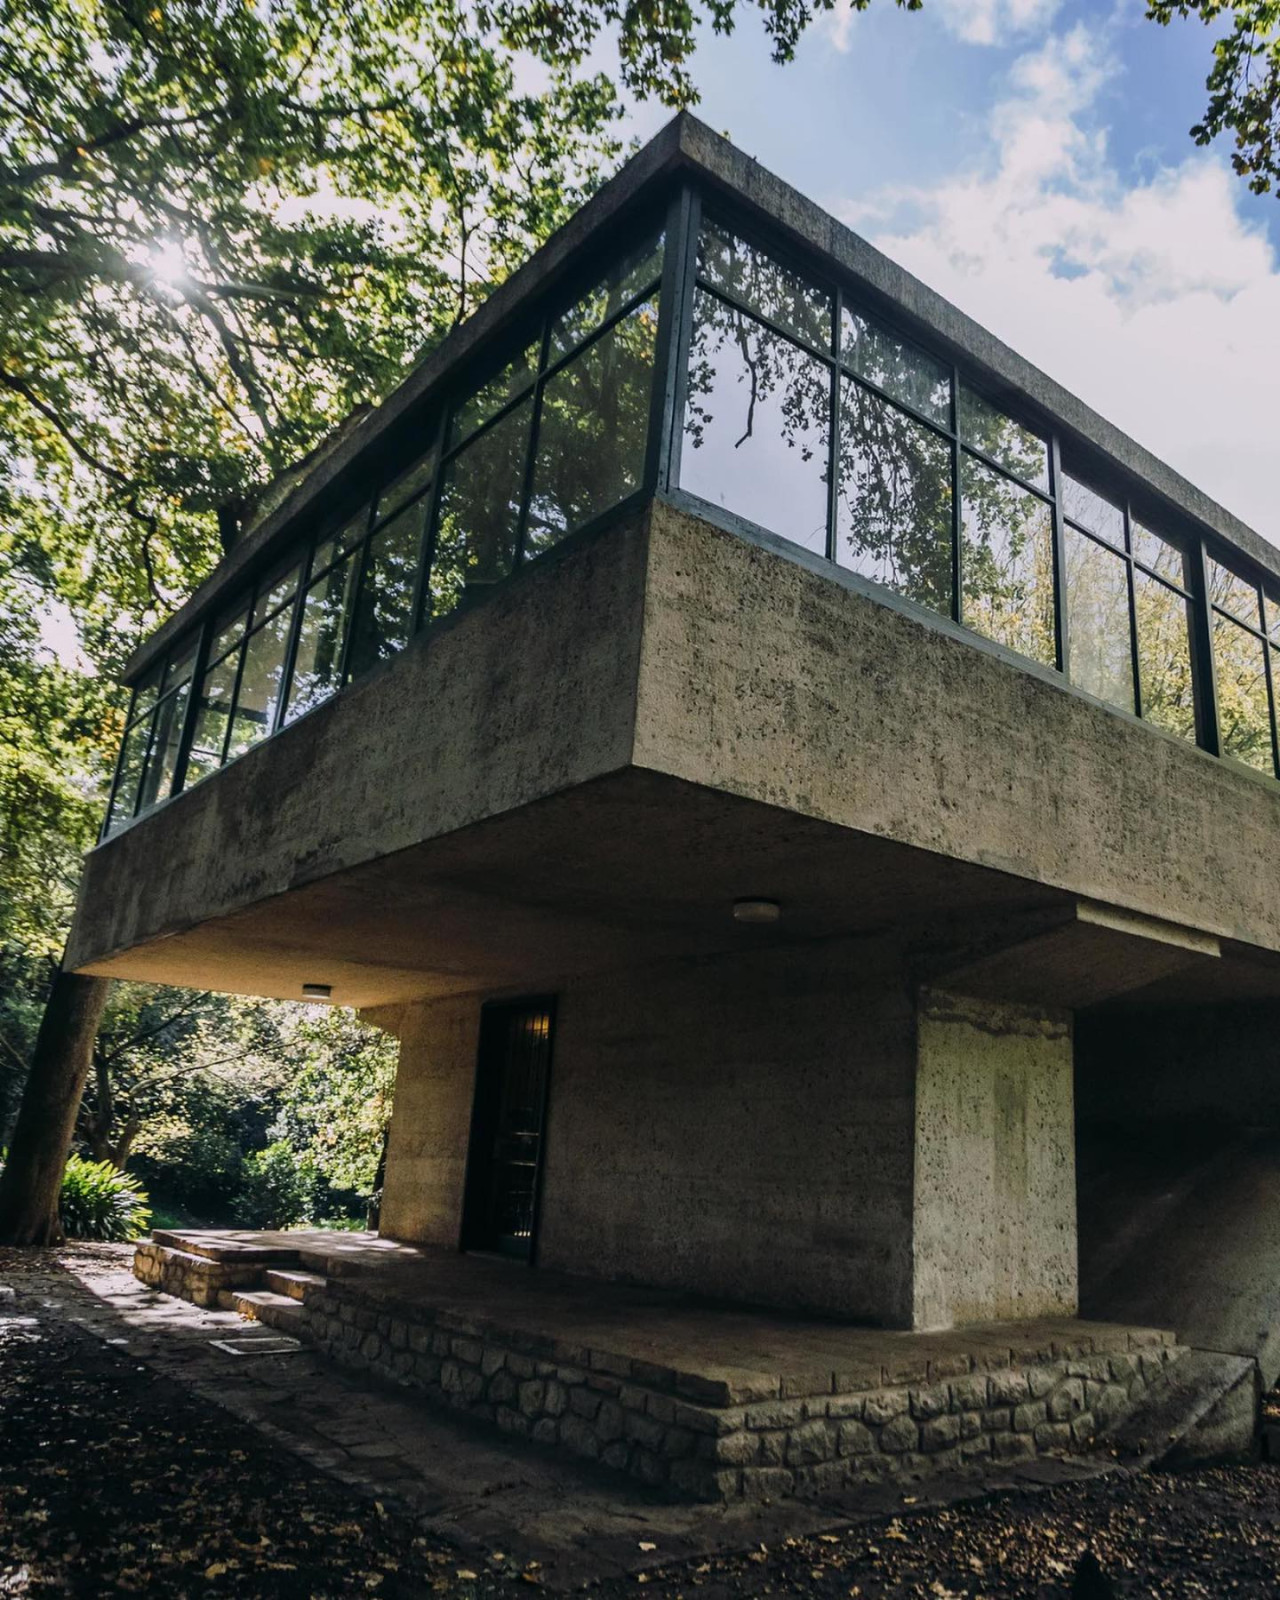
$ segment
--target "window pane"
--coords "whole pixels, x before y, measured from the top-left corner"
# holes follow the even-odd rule
[[[545,383],[527,537],[527,551],[535,554],[615,504],[639,488],[644,466],[657,322],[657,302],[649,301],[615,325]]]
[[[343,644],[350,619],[357,559],[354,553],[313,582],[306,593],[285,720],[289,722],[325,699],[338,688]]]
[[[247,621],[248,611],[248,604],[246,599],[237,614],[220,620],[210,644],[208,655],[209,661],[216,661],[226,654],[241,637]]]
[[[171,794],[190,690],[189,678],[159,704],[155,718],[155,735],[141,792],[139,809],[143,810],[167,798]]]
[[[530,385],[536,375],[539,353],[538,343],[534,342],[511,362],[478,388],[456,408],[450,427],[450,444],[456,443],[474,431]]]
[[[135,723],[125,739],[117,786],[112,805],[109,832],[115,832],[131,818],[134,812],[152,720],[147,717]]]
[[[1137,560],[1168,581],[1184,588],[1189,587],[1185,556],[1179,548],[1137,521],[1131,521],[1131,533],[1133,554]]]
[[[831,370],[785,339],[707,293],[696,294],[681,470],[681,486],[817,553],[826,553],[828,451]]]
[[[1210,596],[1214,604],[1232,613],[1246,623],[1256,629],[1261,627],[1260,601],[1257,585],[1232,572],[1216,561],[1210,560],[1208,564],[1209,570]]]
[[[301,563],[297,560],[285,572],[269,581],[260,594],[254,608],[252,623],[256,625],[289,601],[295,592],[299,581]]]
[[[831,346],[832,310],[831,297],[800,274],[778,263],[769,255],[713,223],[704,223],[698,247],[698,271],[704,278],[802,340],[829,352]]]
[[[282,684],[285,652],[291,623],[292,610],[287,609],[279,613],[248,638],[244,648],[244,663],[234,712],[228,749],[228,760],[241,754],[272,731],[275,712]]]
[[[952,608],[952,448],[950,442],[858,384],[844,378],[842,397],[836,554],[839,564],[949,616]]]
[[[962,382],[960,387],[959,414],[961,437],[1012,473],[1039,488],[1047,490],[1049,485],[1047,444],[1036,435],[1016,422]]]
[[[380,522],[402,506],[414,499],[427,488],[432,480],[434,465],[434,452],[428,452],[384,488],[379,497],[375,511],[375,521]]]
[[[532,403],[528,400],[451,460],[445,469],[440,494],[440,507],[430,578],[431,616],[439,616],[452,610],[466,594],[482,591],[509,574],[513,567],[519,508],[527,459]]]
[[[158,663],[148,671],[144,678],[135,688],[133,704],[130,713],[131,717],[138,717],[154,705],[159,693],[164,663]]]
[[[191,640],[180,653],[173,656],[166,667],[164,675],[164,687],[166,691],[176,683],[190,677],[195,655],[195,641]]]
[[[1268,588],[1265,595],[1265,603],[1267,624],[1272,640],[1280,644],[1280,590],[1275,590]]]
[[[204,677],[189,756],[186,781],[188,787],[215,770],[221,765],[240,651],[236,650],[207,670]]]
[[[1056,662],[1051,513],[1047,503],[962,451],[963,542],[962,563],[965,624],[1008,647],[1050,666]]]
[[[663,240],[660,235],[656,240],[650,238],[619,260],[601,282],[553,323],[550,338],[550,352],[552,361],[574,348],[593,330],[636,295],[657,281],[662,271]]]
[[[1124,513],[1121,508],[1079,480],[1064,472],[1061,479],[1061,500],[1064,515],[1076,524],[1121,549],[1125,548]]]
[[[390,658],[405,646],[412,631],[412,603],[419,565],[424,504],[420,502],[408,508],[376,534],[370,542],[356,610],[348,674],[352,679],[382,660]]]
[[[1131,712],[1135,711],[1127,560],[1070,527],[1066,531],[1066,561],[1070,680],[1086,691]]]
[[[1262,641],[1225,617],[1216,614],[1213,619],[1214,658],[1222,755],[1233,757],[1269,774],[1274,772],[1269,698],[1267,690],[1265,652]]]
[[[892,395],[949,429],[951,425],[951,375],[949,367],[912,345],[901,340],[870,319],[845,306],[842,318],[842,358],[852,369]]]
[[[1142,716],[1190,742],[1195,740],[1195,720],[1190,641],[1191,618],[1189,602],[1162,583],[1135,568],[1134,581]]]

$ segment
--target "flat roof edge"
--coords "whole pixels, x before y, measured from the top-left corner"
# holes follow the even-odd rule
[[[1167,464],[846,225],[686,111],[676,116],[626,162],[620,171],[461,324],[452,330],[342,442],[328,452],[275,510],[244,538],[174,614],[131,655],[121,676],[132,683],[199,616],[253,567],[284,531],[371,450],[454,368],[480,349],[512,315],[566,269],[583,245],[677,171],[700,177],[808,250],[829,258],[928,341],[944,346],[1000,395],[1038,414],[1116,475],[1136,479],[1158,505],[1218,536],[1272,576],[1280,579],[1280,550]]]

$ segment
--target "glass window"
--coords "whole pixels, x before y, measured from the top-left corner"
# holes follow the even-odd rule
[[[1267,684],[1265,650],[1263,641],[1223,615],[1213,615],[1213,641],[1221,752],[1269,774],[1274,772],[1270,706]]]
[[[798,338],[827,352],[831,350],[832,306],[831,296],[804,277],[715,223],[704,223],[698,247],[698,271],[707,281]]]
[[[648,239],[619,260],[592,290],[553,322],[550,334],[550,358],[554,360],[576,347],[593,331],[637,295],[656,284],[661,275],[663,240],[660,234],[657,239]]]
[[[301,562],[295,560],[288,570],[263,585],[253,611],[252,625],[257,625],[288,602],[295,593],[299,581]]]
[[[680,480],[683,488],[822,555],[826,551],[828,452],[831,372],[826,366],[754,320],[701,290],[696,296]]]
[[[434,465],[434,451],[423,456],[382,490],[375,509],[375,522],[380,522],[427,489],[432,481]]]
[[[209,661],[215,661],[227,653],[242,637],[248,618],[248,605],[245,601],[235,614],[220,621],[215,627],[215,631],[209,647]]]
[[[356,606],[348,672],[351,679],[404,648],[412,630],[412,605],[419,564],[425,503],[419,502],[401,513],[374,535],[370,542]]]
[[[1267,627],[1273,641],[1280,643],[1280,589],[1266,588],[1265,595],[1265,608]]]
[[[528,400],[455,455],[443,471],[437,528],[430,575],[430,614],[434,617],[450,612],[466,594],[485,590],[512,571],[533,404]]]
[[[287,642],[291,624],[292,609],[279,612],[249,637],[244,645],[244,660],[233,716],[227,752],[228,760],[240,755],[272,731],[276,706],[281,692]]]
[[[1040,489],[1047,490],[1049,486],[1048,449],[1044,440],[1012,419],[962,381],[959,396],[959,418],[961,437],[1009,472]]]
[[[205,673],[196,712],[196,717],[188,763],[186,781],[189,786],[221,767],[240,654],[237,650],[210,666]]]
[[[1131,524],[1132,551],[1137,560],[1160,576],[1184,589],[1189,587],[1185,556],[1182,550],[1134,519]]]
[[[657,300],[645,302],[548,379],[543,392],[526,545],[535,554],[639,489],[644,469],[657,323]]]
[[[1257,585],[1241,577],[1216,561],[1210,560],[1208,564],[1209,570],[1210,596],[1214,604],[1231,613],[1254,628],[1261,628],[1260,598]]]
[[[149,671],[135,689],[133,704],[131,708],[131,717],[136,718],[140,716],[154,705],[158,696],[163,672],[163,662],[158,662]]]
[[[949,441],[855,382],[843,378],[837,512],[836,558],[839,564],[949,616],[952,608],[952,447]]]
[[[1127,560],[1070,526],[1066,531],[1066,568],[1070,679],[1082,689],[1131,713],[1136,710],[1134,688]]]
[[[132,817],[135,810],[151,727],[151,717],[145,716],[134,723],[125,738],[115,794],[113,799],[109,832],[114,832]]]
[[[962,526],[963,622],[993,640],[1050,666],[1056,663],[1051,512],[1047,502],[962,451]]]
[[[139,810],[143,810],[168,798],[172,790],[190,691],[189,675],[191,660],[189,656],[186,665],[188,676],[175,690],[161,701],[155,714],[155,732],[139,799]]]
[[[899,339],[871,319],[844,306],[842,314],[842,359],[858,374],[948,429],[951,425],[951,373],[949,367],[914,346]]]
[[[296,654],[285,718],[288,723],[325,699],[339,688],[343,646],[350,621],[358,559],[354,552],[310,584],[304,600]]]
[[[454,444],[465,438],[531,385],[536,375],[539,356],[539,343],[535,341],[493,377],[479,387],[456,408],[450,427],[450,443]]]
[[[1125,546],[1124,510],[1079,480],[1064,472],[1061,478],[1061,503],[1064,516],[1077,525],[1122,550]]]
[[[181,652],[175,653],[166,666],[163,680],[165,692],[169,691],[173,685],[190,677],[195,655],[196,645],[193,639]]]
[[[1191,648],[1191,609],[1188,600],[1160,581],[1134,569],[1134,593],[1142,716],[1159,726],[1192,742],[1196,737]]]

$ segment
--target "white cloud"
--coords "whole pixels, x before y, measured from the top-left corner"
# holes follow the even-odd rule
[[[930,9],[954,35],[966,43],[988,46],[1008,41],[1011,37],[1048,26],[1058,11],[1060,0],[934,0]]]
[[[1077,26],[1014,61],[1005,95],[990,113],[986,163],[925,188],[888,190],[840,208],[850,224],[1279,545],[1280,497],[1276,491],[1274,430],[1280,415],[1280,270],[1266,236],[1241,218],[1239,181],[1218,158],[1191,150],[1179,165],[1127,182],[1112,163],[1097,111],[1097,97],[1113,71],[1107,30]]]

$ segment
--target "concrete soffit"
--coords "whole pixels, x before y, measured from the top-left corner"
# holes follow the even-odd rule
[[[1130,910],[1090,900],[1077,900],[1063,910],[1035,916],[948,955],[936,955],[922,965],[921,977],[932,987],[979,999],[1039,1005],[1073,1010],[1100,1004],[1220,959],[1222,952],[1217,936]]]
[[[328,450],[285,501],[233,550],[192,596],[129,660],[123,678],[131,683],[192,623],[356,484],[461,366],[483,356],[532,301],[572,274],[584,250],[651,203],[681,174],[698,180],[836,274],[852,281],[869,302],[935,348],[959,361],[992,393],[1030,421],[1057,430],[1102,484],[1121,482],[1139,510],[1218,537],[1271,575],[1280,577],[1280,550],[862,238],[686,112],[673,119],[471,316],[408,373],[400,385],[335,447]]]

